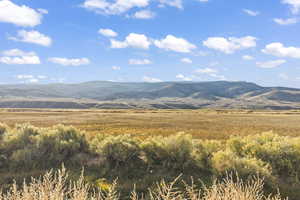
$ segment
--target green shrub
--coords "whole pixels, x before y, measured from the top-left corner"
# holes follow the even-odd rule
[[[119,177],[124,190],[130,190],[135,182],[138,186],[137,189],[144,190],[163,177],[169,181],[180,174],[183,174],[182,178],[186,181],[191,177],[199,178],[207,183],[211,183],[214,178],[222,178],[232,172],[237,172],[243,180],[258,175],[266,180],[266,184],[275,191],[278,186],[283,193],[296,199],[299,195],[300,181],[300,137],[291,137],[279,136],[271,132],[262,134],[243,137],[232,137],[225,141],[219,141],[209,140],[205,141],[193,139],[190,135],[182,133],[166,137],[158,136],[141,139],[128,135],[110,136],[99,134],[87,140],[85,133],[69,126],[60,125],[49,128],[37,128],[29,124],[18,125],[10,129],[4,124],[0,124],[0,173],[3,172],[16,175],[30,173],[58,167],[63,163],[74,170],[74,178],[81,167],[85,167],[93,181],[101,179],[112,180]],[[11,180],[8,176],[5,180]]]
[[[201,140],[195,142],[194,145],[193,155],[192,156],[195,161],[196,165],[201,169],[207,171],[212,172],[211,159],[213,156],[213,154],[221,150],[222,150],[222,145],[220,141],[213,141],[215,140],[208,141],[210,140],[202,141]]]
[[[87,157],[82,154],[88,154],[89,150],[89,146],[84,134],[79,131],[73,127],[69,127],[62,125],[58,125],[49,130],[45,130],[40,136],[37,141],[36,145],[41,159],[46,159],[53,165],[60,165],[62,162],[78,164],[82,161],[77,155],[82,155],[83,157]]]
[[[294,138],[279,136],[271,132],[267,133],[264,133],[260,135],[250,136],[243,138],[238,137],[230,139],[227,143],[227,145],[232,152],[239,156],[255,158],[259,159],[269,164],[272,168],[274,174],[285,178],[292,177],[300,180],[298,175],[300,174],[300,157],[299,138]]]
[[[213,154],[212,161],[212,167],[215,172],[216,175],[222,177],[226,176],[226,174],[234,172],[237,172],[241,178],[246,178],[250,177],[254,175],[258,175],[269,179],[269,181],[272,176],[272,168],[266,163],[262,161],[255,158],[238,157],[236,154],[227,150],[228,151],[220,151]]]
[[[5,132],[6,133],[9,129],[9,128],[6,124],[0,123],[0,142]]]
[[[111,136],[107,137],[99,143],[95,149],[97,154],[104,159],[102,163],[100,163],[100,167],[105,167],[101,170],[107,170],[103,173],[114,173],[121,174],[129,178],[138,175],[139,168],[143,168],[144,164],[141,158],[141,151],[139,145],[139,141],[133,137],[129,135],[122,135],[120,136]]]
[[[146,160],[149,166],[160,166],[169,169],[180,170],[184,170],[189,165],[192,160],[193,145],[192,136],[180,133],[179,134],[165,138],[161,137],[151,138],[142,143],[142,148],[145,155]]]

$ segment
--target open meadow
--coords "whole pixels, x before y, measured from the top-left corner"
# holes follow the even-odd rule
[[[300,111],[268,111],[232,110],[126,110],[70,110],[48,109],[0,109],[0,122],[5,123],[10,126],[17,124],[28,123],[38,127],[48,127],[59,124],[70,125],[85,131],[89,134],[112,134],[116,135],[123,134],[132,134],[143,137],[158,135],[168,136],[180,132],[193,135],[193,137],[201,139],[224,139],[228,138],[232,135],[248,135],[259,134],[263,132],[272,131],[278,135],[300,136]]]
[[[20,185],[26,180],[43,175],[48,170],[61,168],[63,163],[70,173],[68,180],[78,180],[83,167],[85,172],[83,179],[94,188],[106,191],[114,186],[114,180],[118,179],[118,189],[122,198],[129,199],[130,192],[134,189],[140,194],[152,190],[156,183],[164,179],[169,183],[180,175],[180,179],[177,186],[184,191],[188,188],[183,188],[182,181],[191,184],[191,176],[199,187],[203,183],[209,187],[215,187],[226,190],[231,188],[233,193],[238,194],[245,192],[243,188],[239,190],[239,185],[215,184],[216,180],[221,181],[229,175],[233,176],[231,180],[235,183],[236,177],[246,182],[259,177],[261,181],[257,184],[252,182],[250,188],[258,186],[258,190],[267,195],[271,193],[275,194],[279,190],[282,195],[292,200],[296,200],[300,195],[300,111],[274,111],[226,110],[70,110],[48,109],[1,109],[0,114],[0,186],[7,192],[14,182]],[[50,180],[45,179],[54,187],[58,179]],[[5,200],[9,199],[7,193],[1,198]],[[19,192],[28,188],[24,186]],[[43,187],[39,184],[33,187]]]

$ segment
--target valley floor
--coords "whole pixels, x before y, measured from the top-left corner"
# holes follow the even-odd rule
[[[196,138],[207,139],[225,139],[230,137],[230,135],[248,135],[257,134],[268,131],[272,131],[280,135],[300,136],[300,111],[265,111],[235,110],[126,110],[69,110],[47,109],[0,109],[0,122],[13,126],[17,123],[30,123],[35,126],[40,127],[49,127],[58,124],[71,125],[83,130],[92,135],[100,133],[107,134],[134,134],[139,136],[170,135],[180,132],[184,132],[192,135]]]

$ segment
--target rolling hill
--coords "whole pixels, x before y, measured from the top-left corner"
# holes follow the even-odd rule
[[[84,109],[91,108],[150,108],[171,109],[184,108],[188,109],[193,108],[236,108],[259,109],[296,109],[300,108],[300,89],[279,87],[263,87],[253,83],[245,82],[230,82],[226,81],[206,82],[171,82],[149,83],[127,83],[99,81],[90,82],[75,84],[30,84],[8,85],[0,85],[0,107],[5,108],[80,108]]]

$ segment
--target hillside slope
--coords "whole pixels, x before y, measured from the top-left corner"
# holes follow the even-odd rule
[[[220,81],[212,82],[172,82],[150,83],[124,83],[100,81],[89,82],[77,84],[53,84],[41,85],[37,84],[7,85],[0,85],[0,107],[25,108],[166,108],[170,109],[175,108],[245,108],[263,109],[265,108],[278,109],[295,109],[300,108],[300,89],[277,87],[263,87],[253,83]]]

